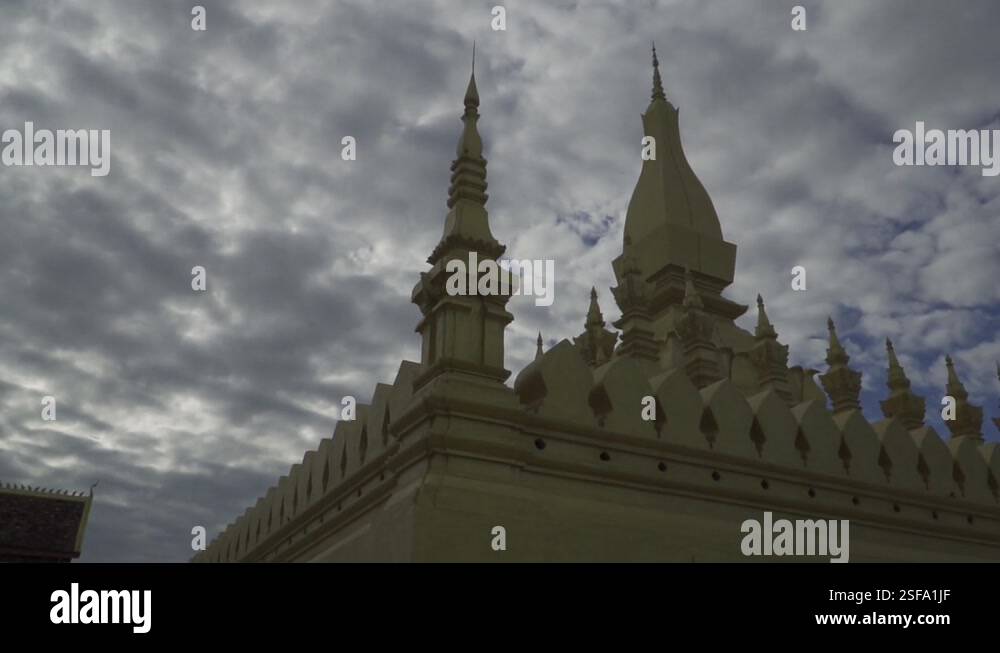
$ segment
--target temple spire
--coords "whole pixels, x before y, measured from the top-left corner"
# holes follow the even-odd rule
[[[480,101],[475,76],[473,54],[473,70],[470,77],[464,99],[464,112],[461,119],[464,126],[456,148],[457,157],[451,167],[452,174],[447,206],[452,209],[459,201],[464,200],[480,206],[485,206],[488,196],[485,192],[487,187],[486,178],[486,161],[483,157],[483,143],[478,131],[479,107]]]
[[[888,361],[888,376],[887,385],[892,392],[897,393],[910,389],[910,382],[896,355],[892,341],[886,337],[886,345]]]
[[[756,298],[758,310],[758,318],[755,333],[756,338],[764,338],[773,339],[778,336],[766,313],[763,299],[759,293]]]
[[[773,389],[784,400],[788,403],[792,403],[793,395],[788,376],[788,347],[778,342],[776,332],[767,315],[762,297],[759,293],[757,297],[758,317],[754,335],[754,343],[748,353],[749,358],[757,373],[761,388],[766,389]]]
[[[950,356],[946,356],[947,377],[946,392],[955,402],[955,419],[944,420],[951,433],[953,438],[965,436],[981,440],[983,437],[981,433],[982,419],[982,409],[968,402],[968,393],[959,378],[955,369],[954,364]]]
[[[539,359],[543,354],[543,340],[541,332],[539,330],[536,345],[536,349],[535,360]]]
[[[643,135],[636,142],[635,155],[641,162],[641,170],[626,211],[622,253],[612,264],[620,286],[624,286],[629,268],[637,267],[643,271],[643,281],[655,280],[649,289],[648,306],[649,318],[657,334],[664,334],[672,328],[673,307],[684,297],[683,271],[686,266],[696,275],[704,311],[716,317],[732,322],[748,309],[722,296],[723,289],[732,283],[735,269],[736,246],[724,240],[717,212],[707,191],[690,166],[681,143],[678,109],[666,98],[660,73],[658,54],[653,47],[653,97],[642,115]]]
[[[475,81],[475,41],[473,44],[472,67],[470,78],[464,100],[467,114],[471,108],[474,113],[479,105],[479,97],[477,87]]]
[[[659,65],[654,42],[652,48],[653,78],[653,86],[651,98],[654,101],[658,99],[666,101],[665,95],[659,70]]]
[[[826,361],[831,367],[839,365],[846,366],[849,361],[849,357],[840,342],[836,330],[832,317],[828,317],[829,349],[828,347]]]
[[[849,357],[840,342],[832,318],[828,318],[829,344],[826,361],[829,366],[828,372],[820,377],[821,382],[831,400],[834,414],[852,410],[860,410],[861,374],[848,367]]]
[[[914,430],[924,426],[925,402],[923,398],[913,393],[910,388],[910,382],[896,355],[893,344],[887,337],[886,344],[888,363],[888,371],[887,386],[890,390],[890,396],[885,400],[880,402],[883,414],[888,418],[898,418],[907,430]]]
[[[592,287],[590,295],[590,302],[585,321],[585,330],[574,340],[574,344],[588,365],[595,367],[601,365],[612,357],[617,339],[617,334],[605,328],[605,322],[599,306],[596,288]]]
[[[428,260],[432,265],[450,252],[464,252],[463,257],[473,250],[478,253],[481,261],[484,257],[496,259],[506,250],[492,235],[485,206],[487,199],[487,162],[483,155],[483,143],[478,131],[479,107],[480,101],[473,69],[464,98],[463,127],[456,149],[456,158],[451,165],[451,177],[447,203],[449,211],[442,238]]]
[[[587,314],[586,326],[596,325],[600,326],[604,326],[604,320],[598,303],[596,287],[591,288],[590,303]]]
[[[463,127],[457,146],[457,155],[451,166],[451,183],[448,193],[448,210],[441,238],[428,258],[431,269],[421,274],[410,298],[420,309],[423,316],[416,329],[422,336],[421,364],[425,370],[414,382],[415,391],[425,386],[466,387],[473,377],[501,394],[506,392],[502,383],[510,373],[504,367],[504,330],[514,317],[505,308],[510,296],[508,292],[480,294],[469,289],[479,287],[479,278],[487,273],[471,262],[468,288],[454,289],[447,282],[454,275],[449,264],[498,259],[506,249],[492,234],[486,208],[486,160],[483,156],[483,143],[477,129],[479,97],[473,68],[464,97]],[[452,384],[457,378],[463,378],[463,382]]]

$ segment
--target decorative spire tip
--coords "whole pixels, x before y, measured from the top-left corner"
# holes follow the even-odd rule
[[[659,69],[659,62],[656,54],[655,43],[652,43],[652,50],[653,74],[653,89],[651,99],[655,101],[656,99],[666,100]]]

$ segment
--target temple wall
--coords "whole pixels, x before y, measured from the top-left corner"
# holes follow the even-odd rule
[[[994,489],[997,446],[959,438],[945,444],[928,428],[910,434],[892,420],[870,425],[859,412],[832,416],[814,400],[790,408],[767,394],[744,399],[726,382],[698,391],[680,374],[659,375],[664,414],[661,424],[634,420],[638,409],[616,416],[615,406],[640,404],[625,381],[606,370],[575,390],[590,395],[606,381],[612,382],[596,409],[581,409],[571,415],[544,408],[544,399],[528,412],[460,402],[445,411],[418,401],[401,410],[403,426],[383,442],[380,434],[387,407],[404,394],[417,369],[404,367],[395,386],[381,386],[373,402],[383,410],[364,408],[355,422],[341,422],[333,437],[303,459],[312,463],[311,473],[300,463],[200,556],[201,560],[294,561],[449,561],[580,560],[742,561],[740,524],[771,510],[775,519],[849,519],[851,560],[947,561],[1000,559],[1000,511]],[[507,551],[491,550],[492,529],[497,524],[506,528]],[[294,497],[303,473],[310,473],[315,489],[306,497]],[[587,406],[585,397],[573,402],[570,393],[559,397],[563,406]],[[329,467],[334,469],[325,489],[316,479]],[[259,537],[255,531],[264,514],[272,519]],[[361,434],[369,434],[364,460],[362,456]],[[238,552],[233,542],[251,542]],[[853,452],[845,469],[845,447]]]
[[[505,248],[491,234],[486,208],[486,163],[477,129],[479,98],[473,76],[466,93],[463,132],[454,164],[445,230],[410,298],[421,309],[422,363],[403,362],[392,385],[377,385],[370,406],[358,406],[356,421],[345,421],[217,537],[194,561],[672,560],[742,560],[740,524],[772,511],[775,518],[850,520],[851,560],[1000,561],[1000,445],[983,442],[981,409],[972,405],[949,356],[947,394],[957,404],[948,439],[924,425],[925,401],[914,394],[888,340],[888,395],[881,405],[886,419],[871,421],[860,410],[861,373],[853,369],[830,318],[826,373],[788,364],[789,357],[758,295],[758,321],[752,335],[732,322],[748,309],[720,294],[731,281],[737,248],[723,239],[714,206],[682,154],[676,110],[663,93],[654,51],[654,92],[643,121],[646,134],[660,134],[675,156],[646,160],[626,216],[622,255],[614,261],[620,334],[607,331],[593,291],[584,334],[543,351],[540,333],[536,358],[507,386],[503,362],[506,295],[473,298],[444,292],[444,262],[476,252],[481,260],[498,258]],[[506,528],[508,549],[498,554],[490,545],[496,525]]]

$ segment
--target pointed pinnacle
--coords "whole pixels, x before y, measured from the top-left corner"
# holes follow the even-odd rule
[[[764,302],[761,295],[757,294],[758,317],[757,324],[755,331],[755,336],[759,338],[776,338],[777,334],[766,313]]]
[[[945,359],[947,370],[947,382],[946,389],[949,395],[959,400],[963,400],[967,398],[968,394],[956,372],[953,361],[950,355],[946,355]]]
[[[465,109],[461,119],[463,126],[461,134],[456,145],[456,158],[452,166],[452,177],[447,204],[449,209],[453,208],[462,198],[484,206],[488,197],[485,192],[485,161],[482,157],[483,143],[477,128],[479,97],[473,72],[470,78],[464,100]],[[467,165],[459,166],[458,161],[464,158]]]
[[[604,323],[603,315],[600,310],[598,302],[596,288],[592,287],[590,298],[590,302],[586,318],[586,326],[599,326],[603,327]]]
[[[834,323],[832,317],[828,317],[829,345],[827,352],[827,362],[830,367],[841,365],[846,366],[849,361],[849,357],[840,342],[836,332],[836,328]]]
[[[886,337],[886,345],[888,361],[888,372],[887,385],[891,391],[903,391],[909,389],[910,383],[896,355],[892,341]]]
[[[464,104],[466,108],[466,113],[475,113],[480,103],[474,72],[470,77],[470,78],[464,100]]]
[[[653,70],[653,89],[651,97],[654,100],[659,99],[666,100],[659,71],[659,63],[656,55],[655,42],[652,46]]]
[[[887,336],[886,341],[886,346],[888,358],[889,366],[890,370],[896,368],[900,368],[901,366],[896,355],[892,341]]]
[[[536,353],[535,358],[536,360],[542,356],[543,352],[543,340],[541,332],[539,331],[536,343]]]

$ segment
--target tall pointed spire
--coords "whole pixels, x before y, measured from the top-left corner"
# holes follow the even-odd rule
[[[968,402],[968,393],[959,378],[955,369],[953,361],[950,356],[946,356],[947,377],[946,392],[955,401],[955,415],[954,419],[945,420],[946,425],[951,432],[953,438],[965,436],[980,440],[984,438],[981,433],[982,419],[982,409]]]
[[[480,255],[480,260],[485,256],[496,259],[505,251],[505,247],[496,241],[491,232],[485,205],[488,197],[486,175],[487,162],[483,155],[483,143],[478,131],[479,107],[480,101],[473,69],[464,98],[463,129],[456,148],[456,158],[451,165],[451,182],[448,191],[447,206],[450,210],[445,223],[444,235],[427,261],[433,264],[450,250],[477,251]]]
[[[643,271],[643,281],[652,280],[646,310],[657,334],[666,333],[673,327],[673,308],[684,296],[683,268],[688,267],[695,273],[705,311],[713,316],[733,321],[748,309],[722,296],[722,291],[732,283],[735,269],[736,246],[724,240],[717,212],[708,193],[689,164],[681,142],[678,109],[666,98],[660,73],[658,53],[653,46],[653,78],[651,100],[642,116],[643,136],[640,147],[636,142],[636,156],[641,155],[641,170],[626,211],[622,254],[612,263],[619,285],[624,287],[627,268],[637,268]]]
[[[661,100],[666,101],[665,95],[659,70],[659,64],[656,52],[655,43],[652,43],[652,50],[653,76],[653,88],[651,96],[652,100]]]
[[[829,346],[827,352],[826,362],[829,366],[828,372],[820,377],[821,382],[831,400],[834,413],[860,409],[861,374],[848,367],[849,357],[840,342],[832,318],[828,318]]]
[[[478,109],[480,102],[475,76],[473,54],[473,70],[470,77],[464,99],[464,112],[462,118],[464,127],[456,148],[457,159],[452,163],[452,173],[447,206],[452,209],[460,200],[466,200],[484,207],[488,197],[485,191],[487,187],[486,178],[486,160],[482,157],[483,145],[477,126],[479,115]]]
[[[510,293],[480,294],[476,291],[481,273],[476,261],[498,258],[506,249],[492,235],[486,208],[486,160],[483,156],[483,144],[477,129],[479,100],[474,67],[464,96],[463,129],[456,148],[457,155],[451,166],[451,177],[443,235],[428,259],[432,269],[422,274],[410,297],[421,310],[423,318],[416,328],[423,338],[421,362],[426,371],[414,383],[415,390],[444,374],[445,380],[462,375],[502,382],[510,373],[504,369],[504,329],[514,317],[505,309]],[[468,284],[460,292],[448,285],[448,279],[454,275],[448,264],[457,262],[470,267]]]
[[[887,386],[890,390],[890,396],[885,400],[880,402],[883,414],[888,418],[896,417],[901,421],[907,430],[914,430],[924,426],[925,406],[924,399],[913,393],[910,388],[911,384],[896,355],[892,341],[887,338],[886,343],[888,366]]]
[[[543,340],[541,332],[539,330],[536,345],[536,349],[535,360],[539,359],[543,354]]]

